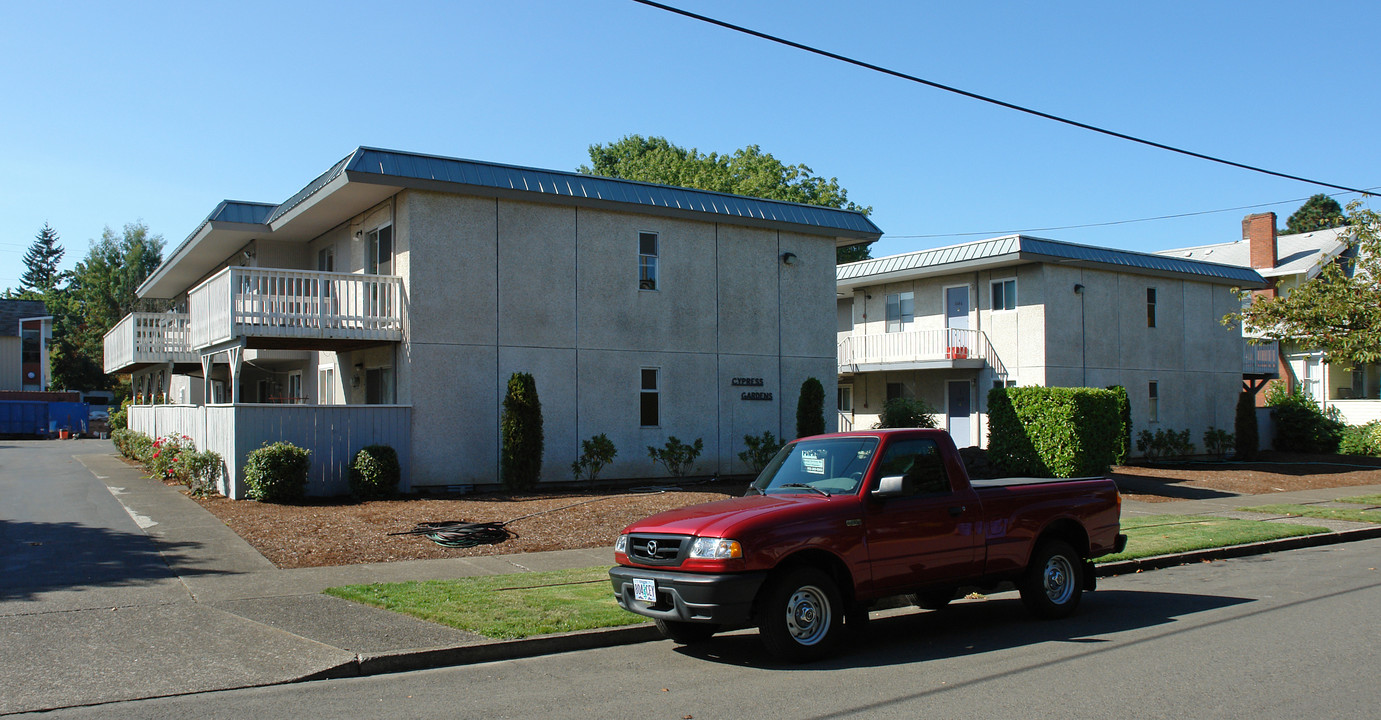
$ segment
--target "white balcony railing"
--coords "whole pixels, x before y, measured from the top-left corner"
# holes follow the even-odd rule
[[[1006,376],[1006,371],[993,349],[985,333],[979,331],[955,329],[942,329],[850,336],[838,344],[838,361],[841,371],[847,371],[861,365],[874,365],[963,360],[983,360],[999,375]]]
[[[104,337],[104,370],[108,373],[118,372],[135,364],[198,363],[199,356],[192,347],[189,315],[184,313],[133,313],[120,320]]]
[[[1279,344],[1275,342],[1264,344],[1254,344],[1244,341],[1243,348],[1243,374],[1250,375],[1277,375],[1279,371]]]
[[[201,348],[243,336],[312,339],[400,341],[402,337],[402,285],[400,277],[259,268],[227,268],[191,290],[189,300],[193,346]]]

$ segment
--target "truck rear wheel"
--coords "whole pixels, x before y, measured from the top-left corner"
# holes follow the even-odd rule
[[[1030,611],[1043,618],[1052,619],[1065,617],[1073,613],[1078,607],[1084,585],[1084,561],[1069,544],[1058,540],[1048,540],[1041,543],[1036,549],[1019,587],[1021,598]]]
[[[776,579],[767,589],[760,612],[760,634],[769,652],[776,658],[792,662],[803,662],[825,657],[834,650],[842,634],[844,607],[832,576],[816,568],[804,567],[790,571]]]
[[[706,641],[720,629],[717,624],[676,621],[672,621],[657,619],[654,624],[664,637],[678,644],[688,645]]]

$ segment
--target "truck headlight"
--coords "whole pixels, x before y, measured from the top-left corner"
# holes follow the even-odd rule
[[[628,537],[626,534],[621,534],[618,538],[614,547],[614,551],[618,553],[627,553]]]
[[[695,559],[730,559],[744,557],[740,543],[736,540],[715,538],[696,538],[693,542],[690,550],[689,557]]]

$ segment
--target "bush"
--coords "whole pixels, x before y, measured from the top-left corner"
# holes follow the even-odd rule
[[[248,498],[265,502],[280,502],[300,499],[304,496],[308,477],[310,452],[285,441],[266,445],[249,453],[244,469]]]
[[[1239,395],[1236,410],[1234,426],[1235,434],[1235,457],[1239,460],[1249,460],[1255,457],[1259,449],[1259,432],[1255,404],[1255,394],[1243,391]]]
[[[124,428],[112,431],[111,438],[113,443],[122,456],[142,463],[146,454],[140,451],[147,447],[151,447],[152,440],[141,433]]]
[[[1336,453],[1345,428],[1337,408],[1331,408],[1326,412],[1307,394],[1297,387],[1294,391],[1286,390],[1282,384],[1276,384],[1267,390],[1266,403],[1274,409],[1276,432],[1273,447],[1279,451],[1306,453]]]
[[[112,432],[112,438],[115,430],[128,429],[128,408],[131,403],[130,399],[126,398],[120,405],[118,409],[109,413],[108,419],[107,423]]]
[[[743,439],[746,450],[737,454],[741,461],[748,465],[754,475],[758,475],[771,461],[783,445],[770,431],[765,431],[761,436],[745,435]]]
[[[1041,477],[1077,477],[1103,474],[1116,459],[1121,445],[1122,417],[1116,392],[1101,389],[1048,387],[993,388],[988,395],[989,421],[989,460],[1005,474]]]
[[[1121,422],[1117,451],[1112,461],[1112,465],[1124,465],[1130,457],[1131,451],[1132,425],[1130,401],[1125,387],[1117,384],[1106,389],[1116,394],[1118,403]]]
[[[1350,455],[1381,456],[1381,420],[1375,420],[1360,426],[1349,426],[1344,429],[1339,446],[1339,453]]]
[[[895,398],[885,402],[882,412],[879,417],[879,422],[874,425],[874,429],[889,428],[937,428],[937,423],[934,416],[934,409],[922,400],[909,398]]]
[[[1148,461],[1154,461],[1181,459],[1194,453],[1195,447],[1190,440],[1190,433],[1188,429],[1179,432],[1168,429],[1161,429],[1153,433],[1144,429],[1138,434],[1137,449]]]
[[[1202,436],[1205,452],[1220,459],[1225,459],[1227,454],[1232,450],[1235,444],[1235,438],[1232,433],[1210,426]]]
[[[602,433],[582,442],[582,454],[571,466],[573,476],[578,480],[583,478],[593,484],[601,470],[617,456],[616,445]]]
[[[149,455],[146,462],[152,475],[161,480],[171,480],[185,485],[189,483],[185,467],[178,463],[184,454],[195,451],[195,447],[190,437],[176,433],[158,438],[152,444],[152,451]]]
[[[354,458],[350,468],[349,483],[352,495],[364,499],[387,497],[395,492],[401,477],[401,469],[396,451],[389,445],[370,445],[361,449]]]
[[[690,471],[696,458],[700,455],[703,449],[703,440],[698,438],[690,445],[684,444],[674,436],[669,436],[668,441],[662,449],[651,446],[647,447],[649,457],[655,462],[662,464],[669,474],[675,477],[682,477]]]
[[[218,484],[223,468],[223,459],[219,454],[211,451],[190,451],[180,455],[178,463],[183,472],[183,481],[192,496],[199,497],[206,497],[218,492]]]
[[[825,431],[824,408],[824,392],[823,387],[819,380],[813,377],[809,377],[802,384],[797,405],[796,424],[796,434],[797,438],[823,434]]]
[[[505,487],[511,490],[525,490],[534,487],[540,479],[544,442],[543,419],[534,377],[529,373],[514,372],[509,380],[504,400],[501,422],[501,479]]]

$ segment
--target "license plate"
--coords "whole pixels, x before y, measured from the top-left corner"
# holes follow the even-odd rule
[[[655,582],[651,580],[634,578],[633,581],[634,598],[638,600],[654,604],[657,600]]]

